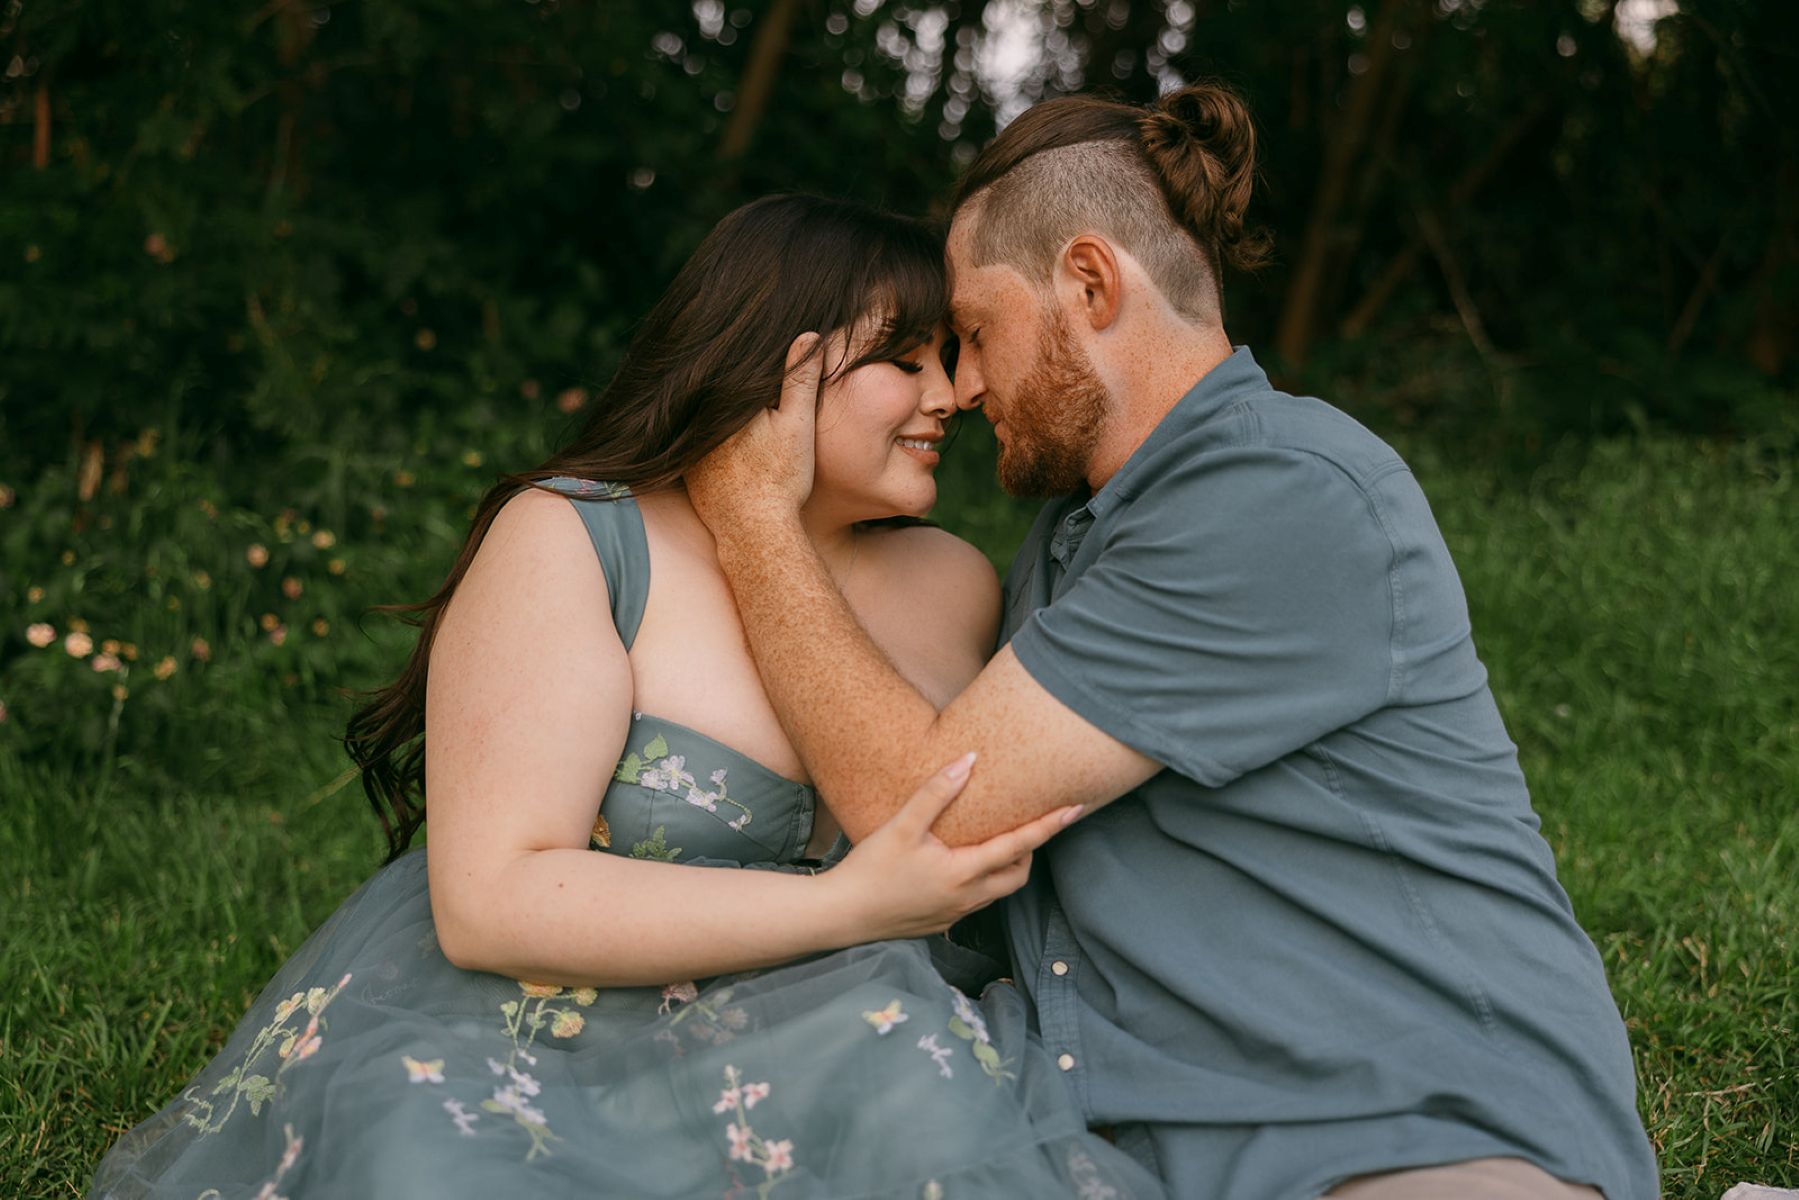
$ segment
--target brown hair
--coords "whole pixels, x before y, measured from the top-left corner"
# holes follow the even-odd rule
[[[1220,321],[1219,277],[1221,265],[1251,271],[1265,262],[1270,244],[1264,231],[1246,229],[1245,216],[1255,176],[1255,133],[1247,108],[1234,91],[1218,83],[1200,83],[1169,92],[1147,109],[1092,95],[1065,96],[1035,105],[1010,124],[972,163],[953,196],[952,216],[966,205],[975,205],[973,250],[977,265],[1004,263],[1045,282],[1066,241],[1084,231],[1104,232],[1135,256],[1174,306],[1190,318]]]
[[[478,504],[465,543],[439,591],[420,603],[376,606],[419,627],[419,639],[402,674],[350,718],[343,740],[388,840],[389,862],[403,852],[424,820],[425,695],[429,655],[439,618],[498,512],[514,494],[559,475],[620,484],[640,493],[673,485],[685,471],[778,399],[789,345],[803,331],[835,332],[873,314],[879,321],[865,351],[841,371],[901,355],[928,340],[945,314],[941,237],[916,221],[813,195],[780,195],[751,202],[730,213],[707,235],[641,324],[614,376],[572,442],[534,469],[503,476]]]

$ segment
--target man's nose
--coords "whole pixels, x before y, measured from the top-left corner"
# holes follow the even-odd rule
[[[985,392],[984,380],[977,365],[970,360],[973,356],[965,354],[957,365],[957,369],[953,380],[955,408],[962,411],[971,411],[981,406]]]

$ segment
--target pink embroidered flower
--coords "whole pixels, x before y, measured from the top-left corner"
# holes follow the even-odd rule
[[[563,988],[558,985],[520,982],[519,984],[525,995],[535,997],[555,997],[561,995]]]
[[[294,1049],[294,1056],[299,1060],[303,1060],[309,1057],[320,1049],[322,1045],[322,1038],[316,1034],[302,1040]]]
[[[735,1108],[739,1102],[741,1095],[740,1088],[733,1086],[723,1090],[718,1101],[713,1105],[713,1113],[722,1114]]]
[[[552,1023],[550,1031],[555,1038],[571,1038],[580,1033],[584,1027],[585,1020],[581,1014],[570,1011],[565,1011],[557,1014]]]
[[[583,1007],[590,1006],[596,1002],[598,997],[598,990],[592,987],[576,988],[572,993],[572,997],[577,1004]]]
[[[284,1132],[287,1137],[287,1145],[277,1167],[277,1175],[283,1175],[293,1167],[303,1148],[305,1138],[293,1135],[291,1125],[284,1126]]]
[[[752,1161],[751,1140],[754,1136],[750,1128],[738,1126],[735,1122],[727,1124],[726,1131],[729,1142],[728,1157],[731,1161]]]
[[[698,997],[698,990],[694,983],[690,981],[667,984],[661,991],[662,1002],[659,1008],[659,1013],[669,1013],[675,1003],[690,1003]]]
[[[763,1164],[767,1173],[771,1176],[780,1171],[790,1170],[794,1164],[792,1154],[793,1144],[790,1139],[766,1143],[766,1158]]]
[[[770,1084],[766,1082],[744,1084],[742,1091],[745,1109],[751,1109],[761,1100],[767,1097],[771,1092]]]

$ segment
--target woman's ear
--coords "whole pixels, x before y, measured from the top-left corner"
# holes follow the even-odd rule
[[[1117,255],[1110,243],[1097,235],[1083,234],[1073,239],[1064,250],[1058,265],[1058,274],[1065,278],[1066,298],[1072,302],[1071,312],[1084,314],[1089,327],[1095,331],[1106,329],[1116,320],[1121,304],[1122,275]]]

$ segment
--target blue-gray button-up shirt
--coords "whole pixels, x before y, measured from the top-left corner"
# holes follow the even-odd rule
[[[1098,494],[1048,504],[1009,573],[1004,637],[1033,679],[1092,724],[1164,765],[1154,778],[1065,832],[1039,852],[1030,884],[1006,903],[1009,948],[1047,1044],[1093,1124],[1107,1124],[1184,1199],[1307,1200],[1357,1173],[1511,1155],[1621,1200],[1657,1195],[1655,1161],[1634,1108],[1634,1067],[1596,949],[1575,921],[1475,650],[1459,579],[1417,482],[1396,452],[1334,407],[1275,391],[1244,347],[1198,382]]]

